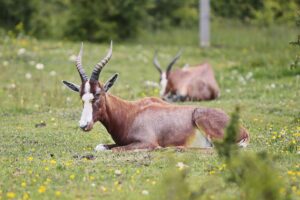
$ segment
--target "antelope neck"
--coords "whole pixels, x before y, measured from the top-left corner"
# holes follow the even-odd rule
[[[128,133],[128,129],[132,121],[131,116],[130,118],[130,113],[134,112],[135,107],[130,104],[130,103],[123,100],[115,96],[108,94],[106,94],[105,99],[105,106],[103,112],[100,117],[100,121],[105,127],[114,140],[117,144],[124,144]]]

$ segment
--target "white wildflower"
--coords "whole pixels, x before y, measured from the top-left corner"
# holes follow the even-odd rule
[[[71,102],[71,98],[69,97],[67,97],[66,100],[67,102]]]
[[[253,76],[253,74],[254,73],[251,72],[247,73],[247,74],[245,78],[248,80],[250,80]]]
[[[44,69],[44,64],[40,63],[37,63],[36,65],[36,69],[40,70]]]
[[[3,61],[3,65],[6,66],[8,66],[9,62],[7,61]]]
[[[31,60],[30,62],[29,60],[29,65],[31,65],[31,66],[35,65],[35,61]]]
[[[19,49],[17,54],[20,56],[24,54],[25,54],[26,50],[25,48],[21,48]]]
[[[183,162],[179,162],[176,164],[176,168],[177,167],[181,170],[189,166],[185,165]]]
[[[276,86],[273,82],[270,86],[272,88],[276,88]]]
[[[144,195],[149,195],[149,191],[147,190],[143,190],[142,193]]]
[[[16,88],[16,84],[14,83],[13,83],[9,85],[8,86],[9,89],[13,89]]]
[[[159,84],[155,82],[147,80],[143,83],[148,87],[154,87],[159,88]]]
[[[76,55],[71,55],[69,58],[69,60],[73,62],[76,61],[77,57]]]
[[[31,73],[26,73],[25,76],[26,79],[31,79],[32,77]]]
[[[56,72],[55,71],[51,71],[50,74],[50,76],[56,76]]]
[[[240,83],[244,85],[246,85],[247,84],[245,78],[244,77],[240,75],[239,78]]]
[[[121,175],[121,170],[115,170],[114,174],[115,173],[117,175]]]

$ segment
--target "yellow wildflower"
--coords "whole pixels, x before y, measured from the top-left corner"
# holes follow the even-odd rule
[[[26,187],[26,182],[22,182],[21,185],[22,187]]]
[[[51,164],[55,165],[56,164],[56,160],[52,160],[54,159],[50,160],[50,164]]]
[[[23,195],[23,199],[22,197],[23,200],[28,200],[29,199],[29,195],[26,191]]]
[[[46,191],[46,187],[42,185],[42,186],[39,187],[38,192],[40,193],[44,193]]]
[[[16,197],[16,194],[13,192],[8,192],[6,196],[7,196],[7,198],[11,199]]]
[[[72,161],[67,161],[65,164],[65,166],[69,166],[72,165]]]
[[[69,179],[70,178],[72,181],[75,177],[75,176],[74,174],[70,175]]]
[[[119,181],[115,181],[114,184],[116,186],[120,185],[119,184]]]
[[[31,156],[27,158],[28,161],[32,161],[33,159],[33,157]]]
[[[107,188],[103,186],[101,186],[101,190],[104,192],[108,191],[107,190]]]
[[[55,196],[59,197],[60,195],[61,197],[61,192],[60,191],[56,191],[55,194]]]
[[[288,171],[288,173],[287,171],[288,175],[295,175],[295,172],[293,171]]]
[[[213,170],[208,173],[211,175],[215,174],[215,171]]]
[[[282,194],[285,194],[286,193],[286,189],[284,188],[280,188],[279,192]]]

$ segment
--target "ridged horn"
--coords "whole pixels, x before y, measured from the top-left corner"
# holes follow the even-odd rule
[[[112,53],[113,41],[112,42],[111,40],[110,47],[107,54],[100,62],[96,64],[93,71],[91,76],[91,80],[98,80],[99,78],[99,74],[100,76],[101,71],[103,68],[108,62],[112,56]]]
[[[153,63],[155,67],[159,72],[161,75],[162,71],[162,70],[158,61],[157,56],[158,52],[157,54],[157,50],[156,49],[153,61]]]
[[[88,80],[88,79],[87,75],[86,75],[84,70],[82,66],[82,62],[83,46],[83,42],[81,45],[80,51],[76,59],[76,67],[79,73],[80,77],[83,83],[84,82]]]
[[[173,66],[180,57],[182,53],[182,50],[179,50],[179,51],[169,64],[167,68],[167,71],[165,72],[169,73]]]

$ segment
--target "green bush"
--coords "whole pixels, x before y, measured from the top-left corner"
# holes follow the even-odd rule
[[[232,18],[239,19],[244,21],[248,21],[252,18],[254,17],[254,11],[257,10],[261,10],[263,7],[263,0],[235,0],[219,1],[215,1],[211,0],[211,6],[214,13],[214,15],[227,18]]]
[[[21,22],[25,27],[28,32],[29,29],[29,25],[32,14],[34,10],[34,4],[32,0],[23,1],[21,0],[1,0],[0,3],[0,26],[7,29],[13,29],[15,26]]]
[[[294,23],[294,20],[299,9],[300,1],[298,0],[229,0],[227,1],[211,1],[212,7],[214,15],[229,18],[239,19],[245,22],[250,22],[254,24],[263,25],[271,25],[275,23],[290,23],[288,24]]]
[[[146,12],[147,3],[143,1],[129,0],[125,0],[121,1],[117,0],[105,0],[101,1],[93,0],[89,1],[81,0],[73,0],[71,8],[70,17],[68,21],[68,26],[66,26],[66,37],[72,39],[76,40],[80,40],[84,39],[92,41],[100,41],[110,39],[124,39],[136,36],[138,32],[138,27],[143,26],[142,19],[147,17]]]
[[[149,31],[165,29],[172,27],[185,28],[198,27],[198,21],[199,13],[198,8],[199,4],[199,0],[149,0],[145,1],[141,0],[91,0],[87,1],[83,0],[29,0],[25,1],[15,0],[0,0],[0,27],[7,30],[15,29],[16,25],[21,24],[23,25],[25,33],[40,38],[55,38],[59,39],[66,38],[72,40],[78,40],[101,41],[110,39],[119,40],[125,40],[131,38],[135,38],[141,31]],[[211,0],[211,5],[213,16],[225,18],[231,18],[260,25],[270,25],[277,23],[293,24],[295,16],[300,4],[300,0],[231,0],[223,1]]]
[[[36,37],[41,38],[62,38],[64,35],[64,31],[67,26],[67,22],[69,15],[69,10],[71,3],[67,0],[35,0],[35,8],[31,16],[28,33]]]

